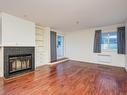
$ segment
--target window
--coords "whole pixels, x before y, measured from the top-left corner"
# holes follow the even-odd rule
[[[101,45],[102,51],[108,51],[117,50],[117,32],[105,32],[107,33],[102,33]]]

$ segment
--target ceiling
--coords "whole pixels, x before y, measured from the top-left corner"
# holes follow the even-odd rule
[[[64,31],[73,31],[81,29],[89,28],[93,27],[109,25],[113,24],[120,23],[124,22],[127,18],[127,0],[0,0],[0,11],[6,12],[13,15],[27,19],[35,22],[40,25],[45,26],[47,26],[57,30]]]

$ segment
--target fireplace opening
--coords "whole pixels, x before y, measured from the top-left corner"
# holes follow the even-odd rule
[[[9,56],[9,74],[18,73],[16,72],[25,71],[31,69],[32,69],[32,54],[25,54],[21,55],[17,55]]]

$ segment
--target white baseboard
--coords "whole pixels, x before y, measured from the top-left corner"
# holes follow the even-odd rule
[[[56,64],[68,61],[70,59],[64,59],[56,62],[48,63],[50,65]]]
[[[47,65],[52,65],[57,64],[68,61],[70,59],[66,58],[68,59],[65,59],[55,62],[50,63],[52,62],[48,63],[46,63],[39,66],[35,66],[37,67],[34,69],[36,69],[42,66]]]

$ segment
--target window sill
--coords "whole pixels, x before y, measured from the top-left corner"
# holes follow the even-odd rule
[[[117,53],[117,50],[112,50],[114,49],[110,50],[100,50],[103,52],[113,52]]]

